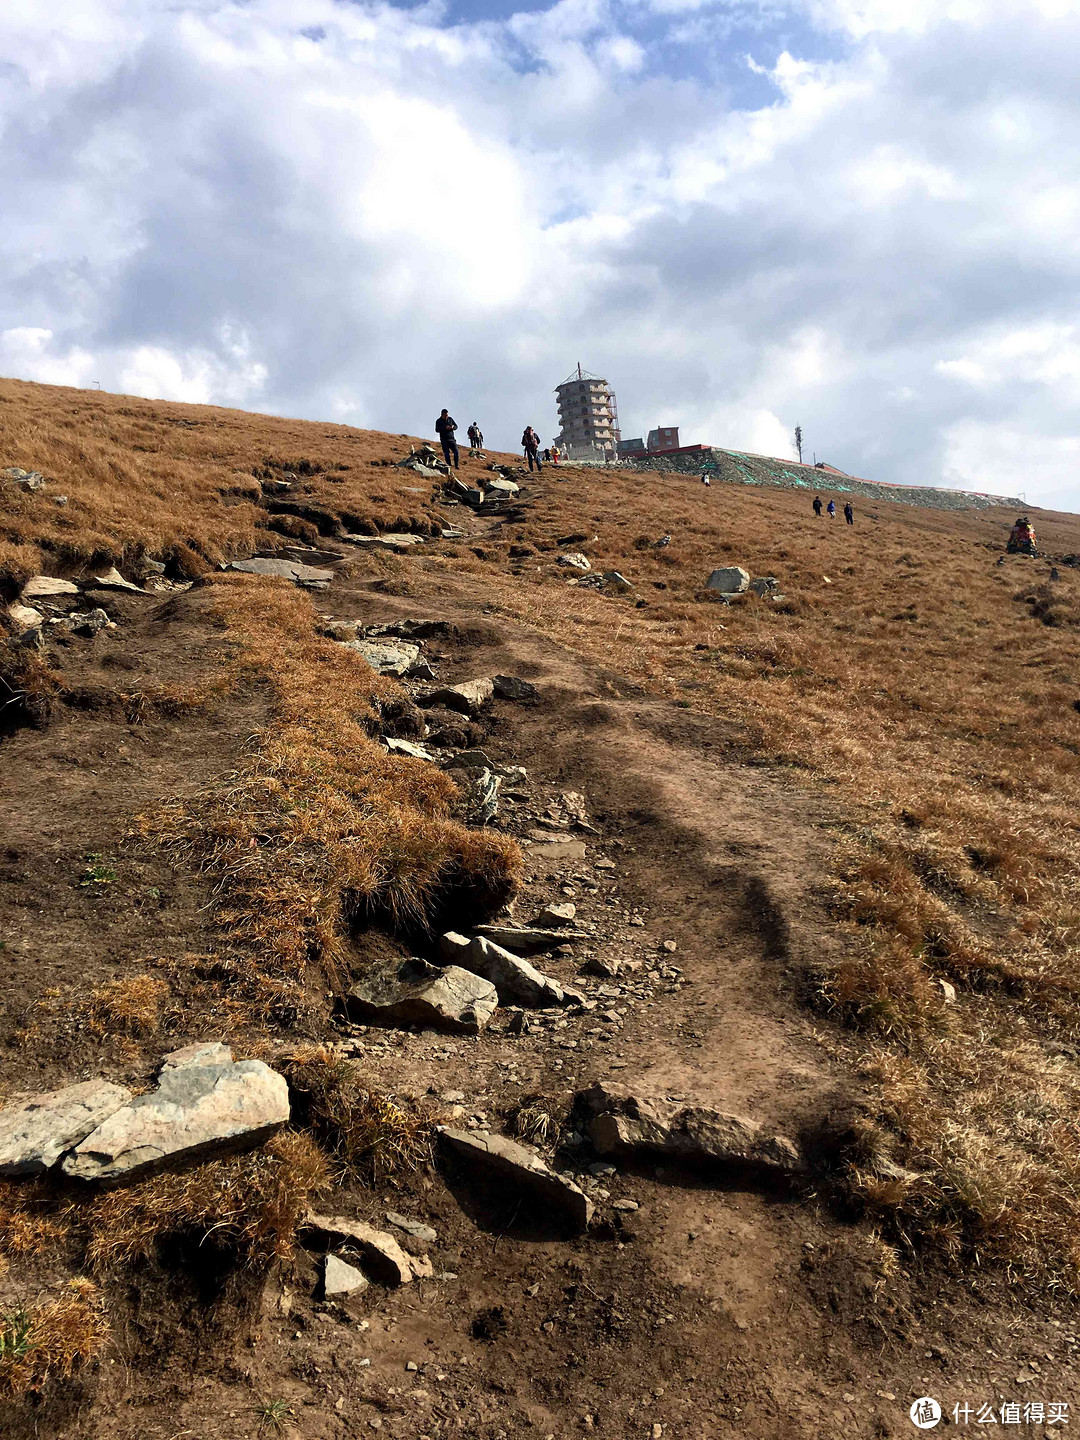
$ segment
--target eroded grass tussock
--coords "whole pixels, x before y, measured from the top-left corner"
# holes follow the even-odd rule
[[[54,1377],[69,1378],[77,1367],[95,1358],[104,1347],[109,1333],[100,1293],[91,1281],[81,1278],[72,1281],[64,1291],[53,1298],[0,1311],[0,1394],[13,1398],[39,1391]]]
[[[375,914],[397,925],[423,926],[435,908],[450,901],[477,914],[502,904],[512,891],[521,863],[517,845],[506,837],[469,830],[448,818],[456,790],[450,778],[427,763],[390,756],[376,741],[382,710],[401,704],[401,688],[372,672],[358,656],[314,634],[311,602],[283,583],[236,575],[217,579],[198,596],[224,631],[223,661],[236,683],[267,685],[273,696],[273,719],[249,742],[247,763],[199,797],[145,823],[169,845],[190,855],[217,877],[218,914],[234,954],[221,963],[236,970],[249,1005],[267,1017],[295,1019],[311,1007],[314,988],[340,990],[346,979],[346,936],[351,925]]]

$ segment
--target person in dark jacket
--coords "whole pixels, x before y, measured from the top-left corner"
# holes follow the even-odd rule
[[[533,471],[534,466],[538,472],[542,467],[539,451],[540,437],[532,426],[528,426],[523,433],[521,441],[522,447],[527,458],[529,471]]]
[[[435,423],[436,433],[440,436],[444,458],[448,465],[453,464],[454,468],[459,468],[460,463],[458,447],[455,438],[455,433],[457,428],[456,421],[449,415],[448,410],[444,408]]]
[[[846,502],[844,506],[844,516],[846,521],[849,526],[853,526],[854,522],[854,513],[853,506],[850,502]]]
[[[820,495],[814,497],[813,505],[813,509],[816,516],[820,517],[822,513],[822,501]]]

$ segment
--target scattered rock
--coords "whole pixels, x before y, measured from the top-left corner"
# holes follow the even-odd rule
[[[705,588],[727,594],[743,593],[748,589],[751,577],[749,572],[743,568],[738,566],[718,568],[712,572],[707,580]]]
[[[131,1100],[112,1113],[78,1144],[63,1162],[63,1172],[70,1177],[112,1186],[178,1164],[256,1146],[288,1121],[290,1112],[286,1079],[259,1060],[234,1061],[226,1047],[215,1046],[208,1050],[201,1046],[185,1058],[183,1050],[165,1057],[156,1088]]]
[[[30,472],[17,466],[6,467],[1,473],[16,483],[15,484],[28,491],[35,492],[41,489],[45,483],[44,477],[38,472]]]
[[[535,1152],[509,1139],[483,1131],[465,1132],[447,1127],[438,1127],[442,1142],[454,1155],[521,1187],[547,1208],[557,1210],[581,1230],[587,1228],[593,1213],[593,1204],[577,1185],[554,1172]]]
[[[341,642],[349,649],[359,654],[376,673],[402,677],[413,666],[420,656],[420,646],[401,642],[395,645],[374,641],[356,640]]]
[[[498,812],[498,794],[502,779],[487,768],[478,769],[469,771],[469,818],[475,825],[485,825],[494,820]]]
[[[492,478],[487,483],[487,492],[494,492],[498,495],[510,497],[520,494],[520,485],[504,477]]]
[[[533,702],[540,699],[540,690],[530,682],[521,678],[507,675],[496,675],[493,679],[494,693],[501,698],[513,701],[526,702]]]
[[[19,599],[25,603],[37,599],[45,599],[57,596],[79,594],[79,587],[70,581],[43,575],[37,575],[28,580],[23,587]]]
[[[545,951],[587,937],[584,931],[575,931],[483,924],[475,927],[475,933],[516,953],[532,953]]]
[[[254,558],[247,560],[233,561],[228,568],[235,571],[263,576],[284,578],[306,588],[325,588],[333,578],[333,572],[313,567],[288,559]]]
[[[684,1162],[741,1164],[794,1174],[804,1168],[804,1160],[795,1144],[784,1136],[768,1134],[760,1124],[744,1118],[657,1097],[638,1097],[621,1087],[600,1080],[577,1097],[577,1104],[585,1119],[585,1128],[599,1154],[608,1154],[641,1151],[663,1154]]]
[[[8,606],[7,611],[8,616],[15,627],[17,635],[22,635],[39,629],[44,622],[44,615],[38,609],[16,602]]]
[[[583,572],[591,570],[591,564],[587,557],[581,552],[567,552],[557,557],[557,563],[562,566]]]
[[[38,1175],[53,1167],[65,1152],[77,1144],[131,1099],[131,1091],[98,1079],[49,1092],[33,1095],[0,1111],[0,1177],[11,1179]]]
[[[366,1268],[375,1280],[387,1286],[396,1286],[410,1283],[416,1276],[432,1273],[430,1263],[425,1260],[409,1256],[400,1246],[393,1236],[361,1221],[346,1217],[309,1214],[301,1227],[302,1231],[316,1235],[326,1246],[339,1246],[346,1243],[358,1251]]]
[[[465,1033],[477,1033],[488,1024],[497,1007],[498,999],[496,988],[471,968],[461,968],[452,964],[442,969],[416,957],[400,962],[389,962],[383,967],[375,967],[351,988],[347,997],[349,1011],[359,1020],[374,1019],[385,1022],[414,1023]]]
[[[370,536],[353,534],[346,534],[342,538],[348,542],[359,547],[388,551],[396,553],[406,553],[415,547],[425,544],[424,537],[410,533],[390,533],[381,535]]]
[[[95,635],[112,624],[107,613],[103,608],[96,607],[91,610],[83,612],[72,612],[68,617],[68,622],[72,630],[77,633]]]
[[[386,1212],[387,1221],[407,1234],[428,1244],[435,1244],[437,1240],[437,1234],[433,1228],[421,1222],[410,1219],[397,1212]]]
[[[526,960],[482,936],[467,937],[455,932],[448,932],[439,939],[439,952],[447,961],[460,965],[489,981],[495,986],[500,1001],[505,1004],[518,1004],[533,1007],[557,1006],[578,1001],[582,998],[578,992],[567,990],[557,982],[539,971]]]
[[[433,762],[436,757],[424,746],[404,739],[392,737],[384,737],[383,743],[390,752],[407,756],[413,758]]]
[[[148,593],[140,587],[126,580],[116,567],[112,567],[102,575],[88,577],[79,582],[81,590],[107,589],[142,594]]]
[[[779,586],[774,576],[753,578],[749,583],[749,590],[761,597],[778,592]]]
[[[952,983],[940,978],[937,982],[941,990],[946,1004],[955,1004],[957,995],[955,987]]]
[[[494,693],[494,682],[487,678],[478,678],[431,692],[420,702],[427,706],[439,706],[470,715],[475,714],[491,699]]]
[[[569,901],[562,903],[553,903],[546,906],[541,910],[537,918],[537,925],[542,926],[566,926],[573,922],[577,913],[575,905]]]
[[[367,1288],[370,1282],[359,1270],[331,1254],[325,1257],[323,1273],[323,1295],[328,1299],[341,1295],[347,1295]]]

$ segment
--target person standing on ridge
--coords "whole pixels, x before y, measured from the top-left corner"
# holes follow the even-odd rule
[[[483,448],[483,435],[477,423],[474,420],[468,429],[467,433],[470,443],[470,449],[479,450]]]
[[[454,468],[459,468],[460,463],[458,446],[454,437],[457,427],[456,422],[449,414],[448,410],[444,408],[435,423],[435,429],[440,438],[445,461],[447,465],[453,464]]]
[[[854,526],[854,512],[852,502],[846,502],[844,506],[844,516],[847,524],[850,526]]]
[[[822,502],[820,496],[818,495],[814,497],[813,505],[813,509],[816,516],[820,518],[822,511]]]
[[[522,447],[527,458],[529,471],[535,469],[539,472],[542,467],[539,453],[540,437],[531,425],[524,430],[521,441]]]
[[[830,499],[826,508],[830,519],[835,519],[837,511],[836,505],[834,500]]]
[[[700,477],[702,483],[706,488],[711,488],[711,483],[710,478],[707,472],[703,470]]]

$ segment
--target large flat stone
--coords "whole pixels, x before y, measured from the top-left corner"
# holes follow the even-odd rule
[[[38,1175],[53,1167],[65,1152],[75,1146],[112,1114],[130,1101],[132,1093],[124,1087],[95,1079],[51,1092],[35,1094],[0,1111],[0,1177],[23,1178]]]
[[[416,1023],[439,1029],[476,1034],[488,1024],[497,1007],[498,997],[496,987],[469,968],[449,964],[444,970],[421,959],[414,958],[374,967],[354,984],[347,994],[349,1012],[358,1019],[403,1024]]]
[[[553,949],[560,945],[588,938],[586,932],[572,929],[551,929],[532,927],[518,927],[485,924],[474,927],[476,934],[516,954],[528,954]]]
[[[501,1003],[537,1007],[551,1007],[579,1001],[582,997],[541,972],[528,961],[481,935],[467,937],[456,932],[447,932],[439,938],[439,957],[454,965],[462,966],[494,984]]]
[[[623,1087],[600,1081],[578,1095],[577,1104],[590,1139],[599,1154],[628,1154],[640,1151],[663,1154],[685,1163],[737,1165],[795,1174],[804,1168],[804,1160],[797,1146],[789,1138],[771,1133],[751,1119],[660,1097],[637,1096]]]
[[[24,602],[79,593],[79,587],[71,581],[43,575],[37,575],[28,580],[22,589],[20,599]]]
[[[243,573],[269,577],[279,577],[301,584],[328,584],[333,578],[333,572],[283,558],[256,558],[235,561],[230,564],[229,569]]]
[[[459,1159],[519,1187],[546,1209],[554,1209],[580,1230],[587,1228],[593,1213],[592,1203],[576,1184],[554,1172],[535,1152],[512,1140],[483,1131],[468,1132],[440,1126],[440,1137],[444,1146]]]
[[[257,1059],[234,1063],[229,1050],[216,1045],[187,1047],[167,1057],[155,1089],[138,1096],[111,1114],[77,1145],[63,1162],[63,1172],[75,1179],[111,1186],[216,1155],[256,1147],[290,1119],[288,1088],[285,1078]]]
[[[109,570],[100,575],[88,577],[79,583],[82,590],[96,590],[100,589],[145,594],[149,593],[131,582],[127,581],[115,567],[111,567]]]

